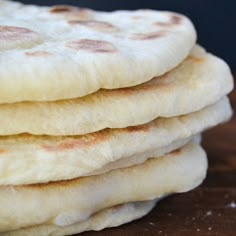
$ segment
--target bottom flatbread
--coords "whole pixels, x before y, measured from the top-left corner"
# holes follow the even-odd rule
[[[18,186],[4,186],[0,187],[0,201],[1,205],[0,216],[0,232],[5,232],[22,228],[46,224],[53,224],[63,228],[86,220],[94,214],[104,209],[130,202],[146,201],[158,198],[174,193],[187,191],[192,189],[199,185],[206,176],[207,164],[207,159],[204,151],[197,143],[191,143],[181,148],[162,157],[148,160],[142,164],[122,169],[117,169],[101,175],[84,177],[72,180],[45,184]]]
[[[87,231],[98,231],[107,228],[119,226],[142,217],[149,213],[154,207],[157,200],[151,200],[153,201],[136,202],[132,203],[128,203],[103,210],[93,215],[88,219],[82,222],[77,223],[66,227],[61,227],[54,225],[42,225],[34,227],[13,231],[6,233],[0,234],[3,236],[60,236],[76,234],[81,233]]]

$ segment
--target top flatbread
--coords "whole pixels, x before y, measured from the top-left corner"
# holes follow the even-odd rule
[[[126,11],[119,11],[108,13],[67,6],[43,7],[29,6],[9,1],[0,1],[0,103],[9,103],[23,101],[47,101],[73,98],[87,95],[101,88],[111,89],[136,85],[145,82],[170,70],[179,64],[189,53],[195,43],[196,37],[195,29],[189,19],[181,15],[175,13],[150,10]]]

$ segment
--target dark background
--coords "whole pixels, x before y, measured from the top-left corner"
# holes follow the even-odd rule
[[[70,4],[77,5],[81,7],[87,7],[99,10],[107,10],[109,11],[119,9],[127,9],[150,8],[154,9],[175,11],[187,15],[194,23],[198,32],[198,42],[208,49],[207,50],[223,58],[228,62],[232,70],[236,71],[236,52],[235,48],[236,40],[236,0],[138,0],[134,1],[122,0],[115,1],[109,0],[72,0],[68,1],[56,0],[21,0],[25,3],[32,3],[42,5],[65,4]]]

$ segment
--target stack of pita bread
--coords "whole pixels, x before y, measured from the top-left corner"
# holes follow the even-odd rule
[[[229,68],[225,62],[204,50],[201,46],[196,45],[196,35],[194,27],[187,17],[174,13],[149,10],[119,11],[108,13],[67,6],[40,7],[2,0],[0,4],[0,172],[0,231],[3,236],[33,235],[48,236],[69,235],[91,230],[100,230],[107,227],[117,226],[141,217],[148,213],[159,199],[171,194],[188,191],[199,185],[206,176],[207,165],[206,154],[200,145],[201,133],[205,130],[228,120],[233,115],[227,95],[232,89],[233,81]]]

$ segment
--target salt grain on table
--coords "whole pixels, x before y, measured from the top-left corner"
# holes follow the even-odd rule
[[[236,204],[233,200],[229,205],[228,203],[228,207],[233,208],[233,209],[236,208]]]

